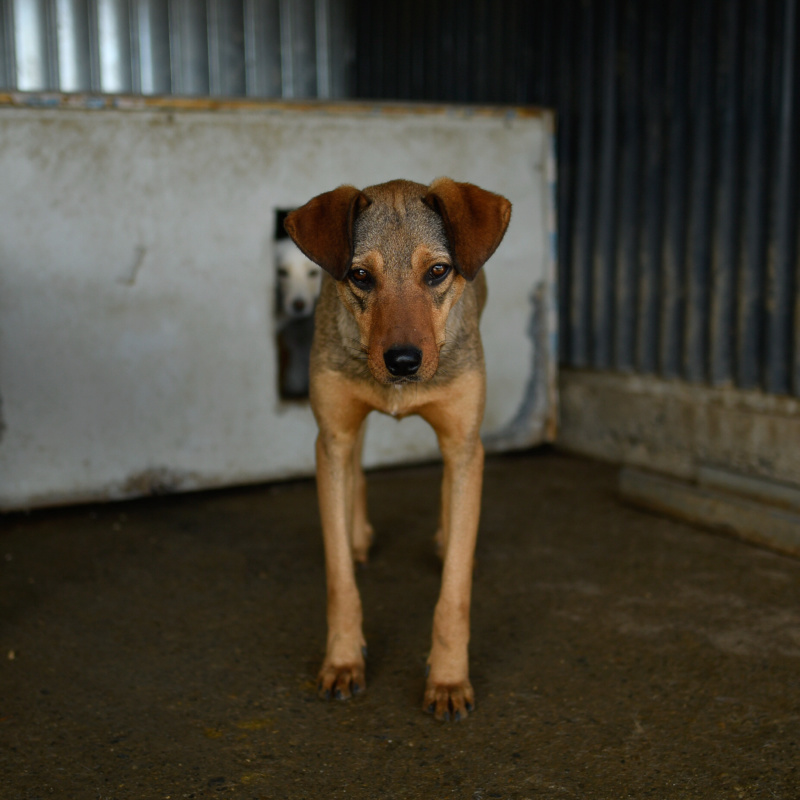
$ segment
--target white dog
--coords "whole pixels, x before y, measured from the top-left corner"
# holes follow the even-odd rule
[[[279,326],[289,320],[312,316],[320,292],[321,280],[321,269],[301,252],[289,237],[275,242],[275,251],[278,280],[278,322]]]
[[[277,273],[277,337],[279,348],[279,388],[281,396],[286,399],[307,399],[309,384],[309,360],[314,328],[314,311],[321,286],[321,269],[301,252],[289,237],[275,241],[275,258]]]

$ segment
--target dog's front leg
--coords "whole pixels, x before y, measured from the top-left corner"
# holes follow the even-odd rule
[[[428,408],[423,415],[436,430],[443,456],[444,472],[441,522],[448,527],[442,532],[445,546],[441,591],[434,613],[432,645],[428,662],[429,670],[424,699],[424,709],[434,713],[437,719],[463,719],[474,706],[474,694],[469,678],[468,649],[470,633],[470,612],[472,577],[480,511],[484,454],[479,432],[484,406],[484,385],[482,374],[465,375],[459,392],[452,393],[458,400],[443,407]]]
[[[317,681],[320,696],[345,699],[365,688],[364,638],[362,631],[362,606],[355,578],[351,535],[354,515],[355,461],[354,455],[359,442],[359,430],[368,410],[350,402],[336,402],[339,393],[325,393],[321,401],[318,384],[312,392],[312,401],[320,430],[316,447],[317,469],[317,484],[326,562],[328,631],[326,655]]]

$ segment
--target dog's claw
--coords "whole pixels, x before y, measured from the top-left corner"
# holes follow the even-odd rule
[[[333,699],[345,701],[352,696],[363,692],[366,686],[363,664],[349,665],[337,667],[327,664],[321,669],[318,681],[318,695],[321,699],[328,700]]]
[[[436,719],[440,721],[453,721],[457,722],[466,719],[469,713],[474,710],[474,692],[468,680],[457,684],[440,684],[429,681],[426,689],[423,709],[429,713],[433,713]]]

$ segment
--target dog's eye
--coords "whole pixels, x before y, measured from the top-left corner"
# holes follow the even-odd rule
[[[450,265],[443,263],[439,263],[431,267],[428,272],[427,277],[428,283],[432,285],[438,284],[440,282],[449,274],[451,268]]]
[[[372,277],[368,271],[362,268],[352,268],[349,273],[349,277],[351,281],[361,288],[367,288],[371,286],[372,282]]]

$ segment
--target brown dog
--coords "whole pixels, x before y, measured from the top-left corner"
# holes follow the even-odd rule
[[[372,409],[400,417],[418,413],[435,429],[444,463],[440,520],[436,540],[444,562],[440,596],[435,609],[424,708],[440,719],[465,717],[475,701],[468,673],[469,616],[474,551],[478,527],[484,453],[479,436],[485,401],[485,371],[478,322],[486,297],[485,279],[480,269],[502,240],[510,218],[511,204],[504,198],[473,185],[440,178],[428,186],[399,179],[363,190],[346,185],[318,196],[286,217],[285,228],[303,252],[327,271],[316,313],[310,372],[310,400],[319,428],[316,451],[318,490],[325,548],[328,595],[328,634],[326,655],[318,678],[321,696],[344,698],[365,689],[362,609],[352,562],[366,560],[373,531],[367,519],[365,485],[360,456],[364,420]]]

